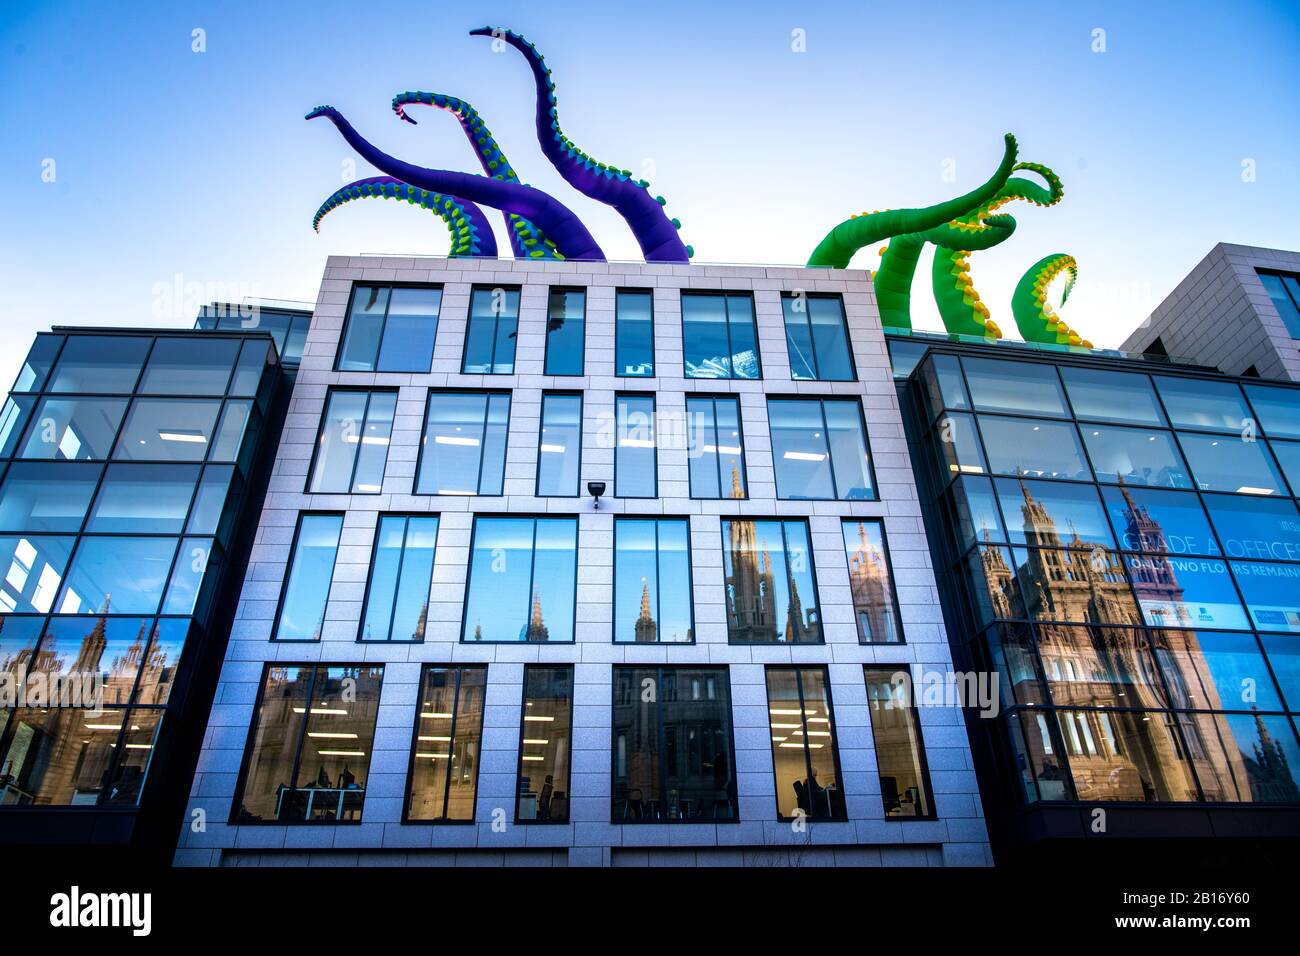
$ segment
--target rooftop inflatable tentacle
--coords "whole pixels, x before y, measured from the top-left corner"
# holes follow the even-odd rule
[[[364,139],[337,110],[329,106],[321,106],[311,111],[305,118],[327,117],[337,127],[344,138],[366,161],[388,175],[420,188],[457,196],[470,201],[517,214],[534,222],[551,238],[559,252],[567,258],[605,262],[605,256],[591,234],[574,213],[557,200],[536,188],[517,183],[509,183],[483,176],[417,166],[403,161],[383,152]]]
[[[393,98],[392,107],[398,117],[414,125],[416,121],[407,112],[406,107],[412,105],[425,105],[444,110],[455,116],[476,154],[485,174],[501,181],[519,183],[519,178],[509,163],[480,115],[467,101],[443,94],[419,91],[401,93]],[[563,259],[553,244],[531,221],[508,211],[504,215],[512,249],[517,258],[546,259]]]
[[[526,58],[534,76],[536,91],[536,130],[542,151],[568,183],[584,195],[613,207],[625,219],[638,242],[646,262],[686,263],[694,250],[683,244],[677,232],[681,224],[664,213],[665,199],[652,195],[647,182],[633,179],[631,172],[599,162],[581,150],[565,136],[559,125],[555,85],[543,57],[532,43],[513,31],[497,27],[484,27],[470,31],[471,35],[491,37],[503,41],[521,52]]]
[[[477,205],[459,198],[418,188],[388,176],[358,180],[343,187],[326,199],[313,218],[313,228],[319,233],[319,225],[324,216],[348,202],[365,198],[380,198],[404,201],[429,210],[444,220],[451,234],[450,257],[497,257],[497,245],[485,215]]]
[[[919,232],[936,227],[966,214],[993,198],[1006,183],[1015,165],[1017,154],[1017,143],[1013,134],[1006,134],[1004,156],[996,172],[988,181],[965,195],[928,207],[880,211],[854,216],[832,229],[821,241],[808,260],[808,265],[846,268],[855,253],[866,246],[881,240],[908,233]]]
[[[1045,257],[1029,268],[1018,282],[1012,298],[1012,308],[1017,327],[1025,341],[1052,344],[1064,344],[1092,348],[1092,343],[1082,338],[1054,313],[1047,301],[1047,292],[1053,281],[1064,272],[1067,276],[1060,304],[1064,306],[1077,279],[1077,264],[1073,257],[1058,253]]]

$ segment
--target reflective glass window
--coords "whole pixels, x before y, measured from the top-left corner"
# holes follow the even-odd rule
[[[807,524],[801,520],[767,520],[729,519],[721,522],[729,642],[737,644],[798,643],[821,643],[823,639]]]
[[[12,392],[36,392],[42,388],[58,353],[64,341],[64,337],[60,335],[38,334],[31,348],[12,388]]]
[[[1196,782],[1175,731],[1173,715],[1159,712],[1062,710],[1057,712],[1061,737],[1067,754],[1077,798],[1081,801],[1170,802],[1190,802],[1199,799]]]
[[[418,701],[416,736],[406,804],[406,818],[412,822],[469,822],[475,818],[475,802],[483,732],[484,703],[487,675],[487,666],[425,666]]]
[[[240,340],[203,336],[193,336],[184,338],[158,338],[155,343],[138,390],[147,394],[178,395],[221,395],[226,392],[232,369],[240,348]]]
[[[1044,801],[1062,801],[1074,799],[1069,771],[1065,769],[1064,748],[1055,732],[1060,727],[1054,727],[1050,712],[1022,712],[1015,716],[1024,735],[1029,767],[1036,783],[1039,798]]]
[[[22,682],[30,666],[37,643],[43,631],[45,622],[43,618],[33,617],[2,617],[0,621],[0,675],[10,680],[15,688]],[[4,721],[0,719],[0,733],[3,733]]]
[[[1294,274],[1259,272],[1257,273],[1264,288],[1268,293],[1292,339],[1300,339],[1300,279]]]
[[[768,410],[778,497],[788,499],[821,499],[870,500],[876,497],[870,469],[869,452],[860,404],[855,400],[830,399],[818,400],[769,399]]]
[[[1255,707],[1265,710],[1283,710],[1281,700],[1253,635],[1195,631],[1166,630],[1157,633],[1156,656],[1164,673],[1174,708],[1203,710],[1249,710]]]
[[[133,390],[153,340],[149,337],[121,335],[115,336],[69,335],[47,387],[48,391],[64,393],[129,393]]]
[[[1153,554],[1197,555],[1218,556],[1220,550],[1198,496],[1192,493],[1140,488],[1106,487],[1101,489],[1112,524],[1122,549]]]
[[[238,492],[238,483],[234,478],[234,467],[223,465],[212,465],[205,468],[191,511],[186,530],[192,534],[207,535],[217,534],[219,529],[224,537],[228,532],[227,528]],[[227,510],[227,500],[234,483],[236,495],[232,499],[231,510]]]
[[[932,443],[943,467],[947,470],[950,476],[960,474],[985,474],[987,469],[976,431],[974,415],[948,412],[938,421],[932,433]]]
[[[735,821],[739,816],[732,731],[728,670],[724,667],[613,667],[614,692],[611,818],[616,822],[641,823],[668,823],[698,821]]]
[[[155,612],[165,588],[177,546],[176,538],[132,537],[88,537],[80,539],[68,572],[64,590],[58,604],[58,612],[64,614],[104,612],[147,614]]]
[[[1277,461],[1285,475],[1291,489],[1292,494],[1300,495],[1300,442],[1287,442],[1274,440],[1270,444]]]
[[[292,554],[289,563],[274,638],[278,640],[320,640],[343,521],[339,514],[303,514],[300,518]]]
[[[988,479],[965,476],[951,485],[951,493],[959,551],[963,552],[978,542],[998,542],[1007,540],[1003,531],[997,503],[991,484]]]
[[[210,538],[184,538],[181,542],[161,611],[166,614],[206,616],[211,594],[204,591],[204,583],[215,579],[223,555]]]
[[[1288,709],[1293,712],[1300,712],[1300,640],[1293,634],[1268,634],[1260,636],[1271,667],[1281,691]]]
[[[74,541],[73,537],[31,536],[0,536],[0,614],[21,613],[47,613],[52,609]],[[0,626],[17,626],[6,623]]]
[[[179,465],[120,464],[108,465],[86,529],[101,533],[128,533],[177,534],[182,531],[199,476],[199,465]]]
[[[10,467],[0,488],[0,532],[75,532],[80,530],[101,471],[101,466],[89,464],[66,464],[17,462]]]
[[[584,364],[586,294],[584,290],[552,288],[549,294],[544,374],[555,376],[579,376],[583,374]]]
[[[689,445],[688,454],[690,493],[693,498],[747,498],[747,488],[739,400],[732,397],[687,397],[687,405]]]
[[[383,673],[383,666],[323,666],[267,664],[231,822],[327,823],[357,823],[361,821],[368,780]]]
[[[1163,691],[1145,632],[1135,629],[1071,626],[1059,624],[1042,624],[1037,629],[1043,672],[1054,702],[1059,706],[1084,707],[1161,707],[1165,704]]]
[[[1003,706],[1010,707],[1017,703],[1039,706],[1048,702],[1047,694],[1038,670],[1036,644],[1028,624],[1016,623],[1004,623],[987,628],[982,636],[982,643],[986,651],[988,661],[996,671],[999,679],[999,690]],[[1054,625],[1055,629],[1063,629],[1065,625]]]
[[[1091,550],[1014,549],[1016,573],[1009,586],[1032,619],[1107,625],[1136,625],[1140,622],[1121,556],[1095,545]]]
[[[159,619],[154,622],[148,651],[143,660],[134,698],[136,704],[163,706],[168,703],[183,653],[190,624],[189,620],[171,619]]]
[[[1232,561],[1231,566],[1255,627],[1262,630],[1300,632],[1300,565],[1271,563]]]
[[[1292,500],[1240,495],[1206,495],[1202,498],[1217,531],[1225,553],[1231,558],[1264,559],[1287,561],[1300,561],[1300,513]]]
[[[145,658],[152,621],[147,619],[98,616],[69,617],[55,616],[48,621],[40,646],[38,667],[52,677],[57,676],[67,681],[66,687],[75,691],[77,678],[84,682],[85,693],[97,682],[103,693],[103,702],[112,705],[130,704],[142,662]],[[95,701],[88,699],[48,702],[65,706],[94,706]]]
[[[573,518],[480,517],[475,520],[462,638],[466,642],[490,642],[565,643],[574,641],[576,582],[577,521]]]
[[[1155,381],[1170,421],[1174,426],[1197,429],[1218,430],[1242,433],[1255,419],[1236,384],[1229,382],[1214,381],[1201,378],[1177,378],[1156,376]]]
[[[321,424],[315,461],[308,489],[309,493],[381,493],[397,396],[397,392],[337,390],[330,393]]]
[[[442,293],[438,287],[385,287],[369,285],[355,285],[353,291],[347,324],[342,340],[337,366],[338,370],[427,373],[431,367]]]
[[[18,395],[11,395],[5,402],[0,412],[0,458],[6,458],[13,455],[17,447],[27,421],[27,417],[34,403],[34,398]]]
[[[415,516],[385,515],[380,517],[372,556],[368,589],[360,626],[359,641],[422,641],[425,635],[438,527],[437,516]]]
[[[517,822],[565,823],[569,820],[573,683],[573,667],[569,665],[528,665],[525,670],[516,813]]]
[[[890,818],[925,818],[933,815],[933,803],[924,757],[910,671],[906,667],[884,668],[864,667],[871,725],[885,817]]]
[[[1076,418],[1095,421],[1131,424],[1164,425],[1164,417],[1149,378],[1144,375],[1062,365],[1060,372]]]
[[[147,461],[202,461],[207,455],[222,402],[209,400],[136,399],[132,404],[112,457],[122,460]]]
[[[848,819],[843,783],[841,779],[827,672],[825,667],[767,667],[766,672],[768,719],[772,745],[778,815],[780,819]]]
[[[494,288],[476,288],[472,291],[469,317],[462,363],[462,374],[513,374],[517,339],[520,293],[518,289]]]
[[[617,497],[638,498],[652,498],[657,496],[657,467],[655,398],[647,395],[616,395],[616,435],[613,494]]]
[[[1143,618],[1149,626],[1159,627],[1245,629],[1249,626],[1224,560],[1147,554],[1126,556],[1126,562]]]
[[[617,377],[652,377],[655,373],[653,306],[653,293],[648,290],[619,290],[616,294],[615,373]]]
[[[967,570],[974,610],[980,623],[987,623],[999,619],[1022,619],[1026,617],[1023,596],[1019,583],[1015,579],[1015,564],[1010,548],[982,546],[967,558]]]
[[[537,496],[575,496],[579,494],[579,482],[581,459],[582,395],[562,394],[544,394],[542,400],[541,421],[538,452]]]
[[[142,726],[142,721],[129,720],[126,708],[107,708],[97,711],[74,708],[21,708],[13,711],[8,747],[0,761],[10,779],[4,790],[4,804],[12,806],[59,806],[92,807],[106,801],[113,776],[113,766],[124,724],[128,726]],[[119,802],[126,797],[119,792]]]
[[[753,300],[749,294],[709,294],[682,291],[681,298],[684,362],[686,378],[720,378],[761,379]]]
[[[1286,486],[1264,441],[1241,441],[1235,436],[1195,435],[1182,433],[1179,438],[1199,488],[1204,491],[1223,491],[1257,495],[1286,494]]]
[[[243,464],[243,458],[240,453],[244,445],[250,421],[257,421],[251,401],[230,400],[225,403],[209,457],[209,461],[220,462],[232,462],[238,460]]]
[[[974,406],[977,410],[1000,412],[1068,417],[1064,395],[1054,367],[1046,364],[1009,362],[1002,360],[964,357],[962,361]]]
[[[464,495],[501,495],[503,487],[511,395],[503,393],[466,393],[432,392],[429,397],[416,486],[417,494]]]
[[[1271,437],[1300,438],[1300,390],[1277,386],[1246,384],[1243,388],[1265,434]]]
[[[792,380],[853,381],[855,375],[842,298],[836,295],[811,295],[801,293],[781,295]]]
[[[249,339],[244,341],[234,373],[229,386],[229,394],[239,396],[253,396],[257,394],[267,366],[274,362],[269,345],[263,340]]]
[[[1291,724],[1287,717],[1245,714],[1197,714],[1178,714],[1179,723],[1206,800],[1214,802],[1291,803],[1300,802],[1300,750]]]
[[[885,337],[891,363],[893,379],[907,379],[928,350],[929,346],[924,342],[897,335],[890,334]]]
[[[127,399],[97,398],[47,398],[41,400],[34,415],[20,457],[65,460],[100,460],[108,458],[127,404]]]
[[[962,378],[960,362],[956,356],[941,354],[932,354],[923,367],[920,378],[923,389],[921,393],[925,406],[927,420],[934,420],[943,409],[965,410],[970,408]]]
[[[615,550],[614,643],[690,643],[693,639],[689,522],[685,519],[620,519],[615,520]]]
[[[1174,488],[1192,488],[1192,482],[1186,466],[1170,432],[1161,430],[1082,424],[1081,429],[1096,476],[1099,482]]]
[[[1091,472],[1086,463],[1075,426],[1071,423],[1008,418],[985,415],[979,417],[979,427],[992,472],[1038,478],[1091,479]]]
[[[852,519],[842,521],[842,533],[846,552],[854,615],[860,643],[898,643],[903,641],[903,633],[884,535],[883,522],[879,519]]]
[[[1049,548],[1096,546],[1113,548],[1115,543],[1094,486],[1030,480],[998,479],[995,484],[1011,542]]]

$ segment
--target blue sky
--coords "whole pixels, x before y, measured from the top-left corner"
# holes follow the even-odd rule
[[[636,259],[637,246],[616,213],[569,190],[541,155],[532,129],[532,83],[522,57],[465,32],[487,23],[509,26],[537,42],[555,73],[563,128],[588,154],[646,175],[676,217],[699,262],[801,263],[826,231],[853,211],[935,202],[983,181],[997,162],[1003,131],[1017,133],[1024,158],[1048,164],[1065,180],[1065,200],[1052,210],[1015,205],[1019,228],[1010,242],[972,258],[972,278],[1007,335],[1015,336],[1009,299],[1020,273],[1048,252],[1071,252],[1080,262],[1080,284],[1062,315],[1100,345],[1116,345],[1218,240],[1300,249],[1300,4],[1279,2],[1046,4],[880,3],[437,4],[111,2],[5,5],[0,14],[0,275],[6,307],[0,378],[10,381],[35,331],[55,324],[186,325],[193,304],[159,294],[178,280],[277,298],[312,300],[327,255],[365,252],[446,253],[446,232],[431,214],[391,203],[358,203],[333,213],[314,234],[310,219],[321,201],[341,184],[351,152],[328,124],[301,119],[312,106],[330,102],[385,150],[420,164],[478,171],[467,144],[449,116],[425,109],[416,128],[399,122],[388,109],[393,93],[417,88],[462,96],[481,112],[523,179],[553,193],[585,219],[610,258]],[[941,328],[928,291],[928,256],[919,274],[914,319],[920,328]],[[206,31],[206,53],[191,51],[194,28]],[[853,265],[875,268],[875,249],[861,252]],[[791,50],[796,28],[806,35],[806,53]],[[1093,52],[1095,29],[1105,30],[1105,52]],[[1245,160],[1253,160],[1255,181],[1242,181]]]

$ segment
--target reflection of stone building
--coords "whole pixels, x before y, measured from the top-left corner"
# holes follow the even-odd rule
[[[549,641],[549,634],[548,629],[544,623],[540,601],[540,592],[535,590],[530,619],[523,633],[522,639],[526,642],[533,642],[540,643]]]
[[[868,540],[865,523],[859,522],[857,527],[859,543],[857,550],[850,554],[848,560],[850,583],[856,621],[860,640],[867,643],[898,641],[899,637],[886,557],[877,546]]]
[[[650,610],[650,598],[648,590],[648,583],[643,583],[643,592],[641,598],[640,613],[635,623],[635,643],[654,643],[657,639],[656,624]]]
[[[730,535],[730,562],[731,572],[726,581],[728,621],[731,639],[737,643],[771,643],[777,641],[775,603],[770,555],[765,542],[760,553],[757,541],[757,527],[755,521],[733,520],[729,523]]]
[[[1281,743],[1273,740],[1261,717],[1256,713],[1255,724],[1258,741],[1253,745],[1253,754],[1244,757],[1250,789],[1256,800],[1264,802],[1300,802],[1300,790],[1292,774],[1287,757]]]

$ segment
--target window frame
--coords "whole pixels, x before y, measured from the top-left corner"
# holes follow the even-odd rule
[[[722,401],[734,402],[736,409],[737,435],[741,451],[738,457],[740,462],[740,474],[744,494],[742,498],[734,498],[724,493],[726,486],[722,472],[721,453],[715,451],[718,467],[719,496],[703,496],[697,495],[690,479],[689,464],[687,478],[689,500],[714,501],[738,501],[750,499],[748,470],[746,455],[745,433],[742,412],[744,408],[737,393],[704,393],[686,392],[686,413],[688,417],[687,432],[689,436],[690,429],[689,420],[691,402],[709,401],[711,405],[712,421],[711,425],[716,435],[718,431],[717,418],[717,402]]]
[[[908,663],[880,663],[874,662],[862,664],[864,686],[867,696],[867,716],[872,738],[872,752],[876,762],[876,777],[878,781],[883,778],[879,764],[875,725],[872,719],[868,671],[878,671],[907,672],[909,684],[909,697],[908,716],[916,739],[918,772],[927,802],[928,813],[924,815],[902,816],[891,816],[885,811],[883,785],[881,791],[882,821],[903,823],[932,822],[940,819],[935,801],[935,794],[928,759],[928,750],[925,741],[916,692],[917,683],[912,673],[912,665]],[[1022,712],[1022,708],[1016,708],[1016,712]],[[1048,708],[1041,708],[1045,712]],[[1040,708],[1031,708],[1036,711]]]
[[[442,304],[445,297],[445,284],[440,282],[431,283],[363,280],[352,280],[344,321],[337,340],[332,370],[346,374],[398,374],[415,375],[430,374],[437,347],[437,337],[442,317]],[[382,353],[391,306],[392,290],[400,288],[436,289],[440,294],[438,315],[435,319],[434,333],[430,351],[430,369],[420,372],[387,370],[379,368],[379,357]],[[372,287],[390,290],[380,323],[380,328],[373,368],[368,369],[341,369],[344,348],[351,328],[352,309],[359,289]]]
[[[402,571],[406,558],[406,541],[410,528],[409,521],[414,518],[430,518],[438,522],[429,585],[432,590],[432,573],[436,570],[437,550],[436,537],[442,532],[441,512],[380,512],[377,516],[366,580],[357,628],[356,644],[364,644],[417,646],[426,642],[411,639],[375,638],[366,639],[362,636],[366,621],[366,613],[371,596],[384,518],[402,518],[406,523],[403,528],[402,546],[395,574],[394,591],[388,614],[389,623],[388,632],[391,636],[398,598],[401,590]]]
[[[570,826],[575,822],[572,815],[573,799],[574,756],[573,739],[574,714],[576,707],[576,666],[574,662],[531,662],[524,663],[520,697],[520,715],[518,743],[517,766],[514,791],[514,824],[522,826]],[[567,729],[567,737],[570,746],[568,758],[568,778],[566,782],[567,806],[564,820],[550,819],[546,820],[521,818],[519,814],[520,800],[519,786],[524,770],[524,743],[526,727],[529,670],[534,668],[555,670],[567,669],[569,673],[569,719]]]
[[[322,447],[322,441],[332,400],[336,394],[349,393],[366,394],[366,400],[360,427],[363,433],[368,423],[372,398],[377,392],[394,395],[394,423],[397,415],[397,402],[401,396],[397,387],[378,387],[343,385],[331,385],[327,390],[320,414],[310,462],[303,491],[304,495],[355,495],[366,496],[383,494],[383,484],[387,477],[388,451],[391,447],[392,425],[389,431],[390,445],[386,447],[384,468],[379,490],[372,492],[355,491],[356,473],[361,454],[361,441],[357,441],[357,447],[352,457],[347,491],[313,491],[312,486]]]
[[[859,646],[904,646],[908,643],[897,592],[897,584],[884,516],[861,517],[857,516],[841,516],[841,539],[844,527],[853,524],[875,525],[878,529],[888,575],[889,597],[892,604],[899,639],[895,641],[864,641],[857,617],[857,609],[853,602],[851,566],[849,567],[850,589],[850,606],[853,607],[855,629],[857,633]],[[846,568],[848,565],[849,553],[846,542],[845,547]]]
[[[812,771],[812,755],[808,744],[806,695],[804,689],[804,671],[821,671],[826,694],[825,702],[830,722],[829,728],[831,735],[831,753],[837,788],[845,799],[843,816],[818,817],[811,814],[788,816],[781,814],[779,792],[780,785],[773,745],[769,742],[769,751],[772,755],[773,798],[776,805],[776,816],[778,821],[785,823],[800,819],[810,822],[843,823],[853,820],[847,809],[847,792],[844,785],[843,770],[839,756],[839,733],[837,729],[832,687],[828,663],[797,663],[793,664],[768,664],[763,666],[766,718],[768,737],[772,736],[772,703],[767,675],[776,672],[794,673],[796,682],[804,747],[805,780],[809,779]]]
[[[407,770],[402,796],[402,811],[399,823],[403,826],[476,826],[483,750],[482,743],[487,730],[486,709],[486,691],[489,686],[490,662],[441,663],[434,661],[421,662],[416,691],[417,696],[411,734]],[[424,690],[427,673],[436,669],[446,669],[455,673],[451,727],[449,731],[450,743],[454,745],[456,728],[460,715],[460,691],[465,669],[482,670],[485,696],[484,710],[479,727],[479,752],[474,769],[474,808],[469,820],[451,820],[446,818],[451,779],[450,768],[443,789],[443,819],[437,820],[410,817],[410,806],[421,720],[419,696]]]
[[[790,353],[792,345],[789,332],[789,318],[784,304],[797,298],[794,292],[781,291],[780,295],[782,311],[783,327],[785,334],[791,381],[838,382],[855,382],[859,380],[857,367],[853,354],[853,342],[849,332],[847,310],[841,293],[811,292],[801,292],[805,301],[815,299],[838,301],[840,306],[840,329],[843,334],[849,370],[849,378],[829,378],[823,377],[820,358],[812,329],[811,309],[805,309],[804,327],[806,328],[810,345],[810,354],[815,374],[812,379],[796,377],[794,370],[795,359]]]
[[[632,379],[654,379],[658,377],[658,367],[655,335],[656,329],[654,288],[615,287],[614,292],[615,304],[614,377]],[[622,372],[619,360],[618,341],[618,328],[619,324],[618,309],[619,296],[624,294],[648,295],[650,299],[650,357],[651,371],[649,375],[627,375]]]
[[[543,390],[539,406],[539,419],[537,445],[537,458],[534,477],[534,496],[540,498],[578,498],[582,496],[582,455],[584,434],[585,396],[583,390]],[[575,487],[572,494],[544,494],[540,487],[542,464],[542,455],[543,433],[546,426],[546,402],[549,397],[574,398],[578,400],[578,437]],[[508,415],[507,417],[507,436],[508,434]]]
[[[689,516],[626,513],[615,515],[613,521],[613,538],[612,593],[617,599],[618,571],[618,523],[628,521],[653,521],[655,525],[656,609],[662,606],[661,586],[658,573],[659,559],[659,523],[670,521],[685,523],[686,537],[686,560],[689,622],[691,639],[687,641],[666,641],[659,639],[658,620],[656,618],[656,640],[651,644],[639,644],[635,641],[619,640],[617,614],[611,605],[611,645],[623,647],[652,646],[693,646],[699,643],[694,603],[694,587],[695,579],[691,541],[692,528]]]
[[[772,450],[773,481],[776,491],[775,498],[779,501],[813,502],[824,501],[847,502],[880,502],[880,490],[874,466],[874,455],[865,417],[865,412],[861,398],[856,395],[768,393],[764,397],[770,439],[772,430],[771,421],[771,406],[773,402],[801,402],[817,404],[822,424],[823,443],[826,453],[832,488],[835,493],[835,497],[791,498],[782,495],[777,474],[778,470],[776,452]],[[848,498],[840,496],[839,484],[835,474],[835,463],[825,406],[829,402],[855,406],[862,440],[866,450],[866,474],[870,484],[870,496],[862,498]]]
[[[815,555],[809,518],[805,516],[789,515],[770,517],[747,515],[722,515],[719,524],[723,579],[723,602],[725,622],[727,627],[727,645],[743,647],[786,647],[803,646],[816,647],[827,645],[825,627],[821,611],[820,589],[815,566]],[[774,522],[780,525],[781,535],[782,560],[787,570],[786,585],[791,594],[796,591],[790,566],[787,523],[802,523],[808,542],[808,571],[815,600],[819,637],[818,641],[796,641],[746,642],[733,640],[731,621],[726,609],[727,603],[726,590],[728,541],[726,532],[722,526],[735,521],[764,522]]]
[[[339,542],[335,547],[335,555],[330,577],[330,585],[325,597],[325,609],[327,614],[335,571],[337,570],[337,553],[342,541],[342,535],[346,521],[346,511],[321,511],[299,510],[280,588],[268,643],[277,644],[321,645],[324,641],[324,635],[319,639],[300,639],[294,638],[282,639],[278,637],[284,605],[292,575],[294,557],[297,553],[304,520],[309,517],[338,517],[340,521],[340,535]]]
[[[523,286],[518,284],[505,285],[476,283],[471,285],[465,323],[459,374],[466,375],[518,375],[518,336],[522,323],[523,302],[522,297]],[[466,360],[468,356],[473,318],[474,296],[476,292],[485,292],[489,294],[498,289],[505,293],[515,292],[520,296],[518,312],[515,318],[516,324],[515,349],[510,372],[471,372],[466,370]],[[495,314],[493,325],[493,342],[490,366],[495,368],[498,363],[496,351],[501,314]]]
[[[679,318],[682,337],[683,378],[688,380],[721,381],[760,381],[764,379],[755,290],[698,289],[680,288],[679,293]],[[692,296],[719,298],[723,300],[724,318],[728,341],[728,359],[729,375],[716,377],[690,375],[685,366],[686,346],[686,314],[682,300]],[[752,378],[735,375],[734,357],[736,353],[733,346],[729,301],[729,296],[743,296],[749,299],[751,306],[751,326],[754,337],[754,352],[757,374]]]
[[[657,392],[634,391],[630,392],[619,391],[614,393],[615,443],[612,482],[613,487],[610,492],[610,497],[631,500],[658,500],[658,458],[659,438]],[[620,403],[625,399],[648,399],[650,403],[650,420],[653,463],[653,492],[648,495],[621,495],[618,490],[619,454],[620,443],[619,434],[623,430],[618,418]]]
[[[411,486],[411,496],[434,497],[470,498],[480,497],[497,498],[506,497],[505,483],[506,479],[505,470],[509,461],[510,441],[510,428],[514,411],[513,388],[484,389],[447,387],[427,389],[414,475]],[[480,439],[478,469],[475,492],[471,495],[439,495],[437,491],[424,492],[419,490],[423,466],[427,449],[427,433],[430,413],[435,397],[440,395],[444,396],[467,395],[483,396],[485,400]],[[507,401],[505,428],[505,438],[502,461],[502,492],[494,495],[486,495],[481,492],[484,463],[483,441],[487,430],[492,396],[504,396]]]
[[[589,289],[582,286],[573,286],[561,284],[547,287],[546,323],[544,333],[545,338],[542,375],[555,378],[576,378],[586,375],[585,356],[586,333],[588,322]],[[582,329],[582,346],[578,364],[580,369],[576,372],[551,372],[550,365],[552,354],[551,319],[552,297],[557,293],[581,293],[583,297],[583,304],[581,321]]]

